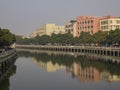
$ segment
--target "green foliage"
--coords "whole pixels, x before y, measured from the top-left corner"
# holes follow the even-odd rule
[[[93,42],[104,42],[106,40],[107,34],[108,32],[99,31],[93,35],[92,38]]]
[[[53,34],[50,36],[45,35],[41,36],[38,36],[32,39],[24,38],[17,36],[16,37],[16,43],[21,44],[34,44],[39,45],[37,44],[42,45],[73,45],[88,44],[95,44],[97,43],[99,45],[106,45],[108,43],[113,42],[111,43],[116,43],[120,44],[120,30],[118,29],[113,31],[107,32],[99,31],[96,33],[92,35],[88,32],[81,32],[81,33],[80,37],[77,37],[73,38],[72,34],[68,33],[64,34]]]
[[[16,36],[16,43],[19,44],[34,44],[38,45],[36,44],[45,45],[51,44],[56,45],[60,45],[73,44],[75,43],[75,39],[73,37],[70,33],[65,33],[67,34],[59,34],[55,35],[57,34],[52,34],[52,36],[45,35],[41,36],[36,36],[35,38],[31,39],[23,38],[20,36]]]
[[[81,34],[79,38],[79,42],[82,44],[89,43],[91,42],[91,36],[89,32],[81,32]]]
[[[34,57],[37,63],[38,62],[44,62],[42,63],[52,62],[54,64],[63,65],[67,67],[72,67],[73,64],[76,63],[80,65],[81,65],[82,68],[88,68],[92,67],[95,68],[100,72],[109,71],[111,74],[120,75],[120,69],[119,71],[120,65],[120,63],[114,62],[114,63],[111,61],[107,61],[103,59],[94,57],[93,55],[93,57],[85,55],[81,55],[76,57],[69,55],[55,54],[57,55],[53,54],[41,53],[36,53],[24,51],[25,52],[19,51],[18,53],[18,57]]]
[[[59,35],[54,34],[51,36],[51,40],[53,44],[61,45],[70,44],[74,43],[73,38],[73,36],[69,33],[65,33],[67,34],[57,34]]]
[[[33,40],[26,38],[25,38],[21,36],[16,35],[15,37],[16,39],[16,43],[19,44],[31,44],[31,41]]]
[[[12,44],[16,41],[15,36],[15,35],[11,33],[8,29],[0,29],[0,47],[8,46]]]
[[[44,44],[49,43],[50,43],[51,39],[50,36],[44,35],[40,37],[38,35],[36,38],[36,42],[37,40],[36,44],[46,45]]]
[[[117,29],[113,31],[110,31],[108,36],[107,37],[107,41],[111,42],[115,44],[116,43],[120,44],[120,30],[118,29]]]

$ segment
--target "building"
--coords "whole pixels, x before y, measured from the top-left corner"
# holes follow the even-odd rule
[[[44,26],[40,28],[35,30],[30,36],[32,38],[36,37],[36,36],[49,35],[50,37],[53,33],[56,34],[60,34],[58,33],[65,34],[66,33],[65,28],[65,26],[58,26],[54,24],[45,24]]]
[[[37,36],[41,36],[46,34],[45,31],[45,29],[43,28],[40,28],[36,29],[32,34],[31,32],[30,38],[33,38]]]
[[[101,19],[100,20],[100,30],[103,31],[108,31],[118,29],[120,29],[120,18],[113,16],[106,16]]]
[[[63,34],[67,33],[65,31],[65,26],[58,26],[54,24],[45,24],[44,27],[46,34],[47,35],[51,36],[54,32],[54,34],[59,34],[59,33]]]
[[[99,31],[99,22],[100,18],[96,17],[86,16],[78,16],[76,21],[77,21],[76,31],[77,29],[76,33],[77,31],[76,36],[78,36],[79,37],[82,31],[83,32],[89,32],[91,35]]]
[[[76,20],[72,20],[68,22],[65,26],[65,30],[66,32],[70,32],[73,36],[74,37],[76,37],[77,32],[76,31]]]

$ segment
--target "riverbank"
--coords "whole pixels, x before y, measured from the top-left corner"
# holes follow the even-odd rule
[[[64,52],[79,53],[88,53],[100,55],[111,56],[120,57],[120,48],[118,47],[100,47],[86,46],[57,46],[43,45],[16,45],[16,48],[19,49],[29,49],[38,50],[51,51]]]
[[[1,59],[10,55],[14,53],[15,52],[17,51],[14,49],[4,50],[6,49],[0,49],[0,59]]]
[[[0,53],[0,64],[1,64],[8,61],[8,60],[16,55],[16,50],[15,49],[11,49],[9,50],[8,50],[4,52]]]
[[[5,53],[0,53],[0,74],[4,74],[11,66],[15,61],[17,57],[16,50],[15,49],[11,49],[4,52]]]

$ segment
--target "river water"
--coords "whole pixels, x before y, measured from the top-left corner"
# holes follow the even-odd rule
[[[19,51],[17,52],[18,56],[16,60],[16,61],[8,73],[7,72],[1,80],[0,78],[0,90],[103,90],[120,90],[120,65],[119,63],[110,61],[111,60],[106,61],[102,59],[91,55],[91,56],[84,55],[68,54],[43,53],[33,52],[23,51]]]

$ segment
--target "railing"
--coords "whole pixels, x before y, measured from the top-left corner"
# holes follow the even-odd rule
[[[15,49],[7,50],[6,52],[3,48],[2,51],[0,53],[0,59],[5,57],[15,52]]]
[[[35,48],[49,48],[47,47],[52,48],[79,48],[82,49],[80,48],[84,49],[88,48],[91,49],[89,48],[94,49],[100,49],[104,50],[102,49],[107,50],[105,49],[110,50],[120,50],[120,47],[103,47],[89,46],[61,46],[47,45],[17,45],[15,46],[16,48],[19,47],[23,48],[21,47],[25,48],[23,47],[32,48],[30,47]]]

